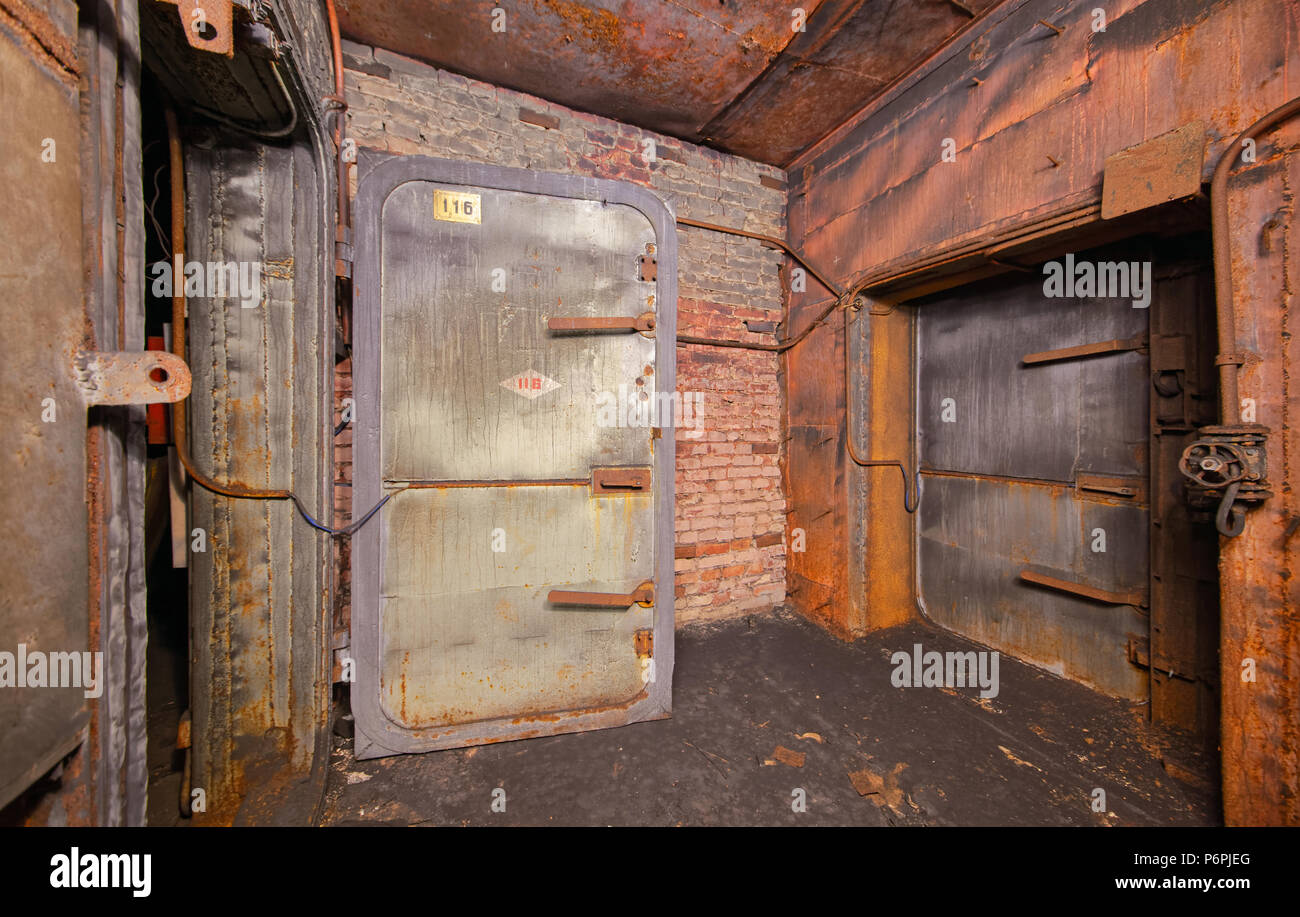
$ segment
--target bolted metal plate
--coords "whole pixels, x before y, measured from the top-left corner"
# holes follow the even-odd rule
[[[1207,136],[1204,123],[1194,122],[1112,155],[1106,159],[1103,178],[1102,219],[1111,219],[1130,213],[1196,195],[1201,188]]]
[[[124,352],[83,352],[77,354],[76,363],[78,382],[88,404],[115,405],[174,403],[187,398],[191,389],[191,374],[184,360],[166,351]]]
[[[233,0],[161,0],[176,5],[186,39],[193,48],[230,57],[234,57],[233,26]]]

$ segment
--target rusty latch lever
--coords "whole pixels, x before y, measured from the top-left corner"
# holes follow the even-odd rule
[[[644,332],[653,331],[656,325],[655,314],[650,311],[635,317],[553,317],[548,319],[547,326],[550,331],[583,332]]]
[[[613,467],[611,468],[596,468],[592,470],[591,486],[594,493],[614,493],[631,491],[644,492],[650,489],[652,471],[647,467]]]
[[[1082,358],[1092,356],[1138,350],[1148,347],[1147,335],[1143,334],[1129,339],[1115,339],[1029,354],[1022,358],[1022,364],[1031,365]]]
[[[1149,601],[1144,589],[1137,589],[1121,592],[1107,590],[1050,576],[1026,569],[1020,572],[1019,578],[1023,581],[1110,605],[1130,605],[1136,607],[1146,607]]]
[[[646,581],[629,594],[551,590],[548,595],[548,603],[560,605],[617,608],[625,608],[637,603],[646,607],[654,605],[654,584]]]

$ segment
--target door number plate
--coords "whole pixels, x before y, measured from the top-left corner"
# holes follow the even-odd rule
[[[475,193],[434,190],[434,215],[436,220],[477,224],[481,224],[481,212],[480,195]]]

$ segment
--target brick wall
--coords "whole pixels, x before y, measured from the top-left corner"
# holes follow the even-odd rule
[[[785,235],[785,175],[779,170],[438,70],[393,53],[344,42],[350,134],[360,146],[401,154],[421,154],[506,166],[624,180],[650,187],[669,203],[678,215],[781,237]],[[678,391],[702,393],[700,435],[679,429],[677,467],[677,621],[687,624],[773,608],[785,598],[785,551],[782,543],[786,506],[780,472],[782,422],[778,359],[773,353],[692,346],[678,347]],[[745,320],[780,322],[782,313],[781,255],[751,240],[694,229],[679,229],[679,333],[771,344],[774,335],[748,332]],[[350,446],[340,445],[340,480],[350,480]],[[339,375],[340,399],[350,393],[350,372],[345,363]],[[337,487],[342,509],[350,503],[350,488]],[[346,598],[348,585],[343,577],[339,596]]]

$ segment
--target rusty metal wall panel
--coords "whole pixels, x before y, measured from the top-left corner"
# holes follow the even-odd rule
[[[79,652],[96,649],[89,643],[86,415],[74,368],[74,354],[84,345],[87,321],[82,291],[82,214],[77,83],[75,76],[9,31],[0,28],[0,102],[7,114],[4,186],[6,203],[0,214],[0,231],[5,241],[0,259],[0,305],[7,328],[21,330],[24,346],[6,348],[3,370],[7,396],[0,405],[0,513],[6,521],[0,552],[0,651],[17,655],[20,643],[37,652]],[[0,693],[0,807],[5,805],[81,742],[89,705],[82,689],[5,686]],[[42,160],[45,137],[55,141],[55,162]]]
[[[1041,274],[1026,278],[985,284],[919,306],[917,328],[917,424],[924,489],[918,524],[918,587],[926,614],[946,627],[1112,695],[1136,699],[1147,696],[1147,674],[1127,660],[1128,638],[1147,634],[1146,616],[1134,605],[1100,603],[1022,581],[1023,570],[1114,593],[1145,594],[1148,578],[1148,508],[1145,498],[1147,438],[1147,359],[1144,352],[1130,350],[1025,366],[1023,356],[1100,341],[1140,337],[1147,329],[1148,310],[1132,307],[1131,299],[1045,298]],[[1076,480],[1089,473],[1131,477],[1138,492],[1131,497],[1077,489]],[[1098,529],[1104,533],[1103,551],[1094,550]],[[1085,253],[1078,258],[1102,260],[1105,253]]]
[[[476,7],[459,0],[384,1],[339,0],[339,20],[345,36],[435,63],[446,69],[557,101],[570,107],[691,139],[700,139],[701,130],[721,110],[756,81],[792,38],[792,10],[784,0],[748,0],[744,3],[712,4],[703,12],[683,3],[664,4],[655,0],[563,0],[505,6],[500,28],[494,29],[492,7]],[[821,0],[804,0],[801,6],[814,23]]]
[[[866,107],[858,116],[788,166],[791,176],[790,236],[816,264],[840,264],[839,278],[877,280],[945,259],[964,246],[983,248],[1035,223],[1080,210],[1089,222],[1100,222],[1101,180],[1107,156],[1201,120],[1211,141],[1204,180],[1226,141],[1263,114],[1298,95],[1300,8],[1291,0],[1134,0],[1108,12],[1105,32],[1092,31],[1094,0],[1016,0],[995,6],[981,21]],[[955,141],[956,159],[944,162],[941,145],[946,137]],[[1040,18],[1064,30],[1059,37]],[[1178,84],[1177,94],[1161,90]]]
[[[598,393],[675,393],[675,315],[656,304],[676,301],[673,216],[657,197],[637,187],[609,182],[412,157],[386,160],[363,178],[358,194],[355,511],[394,493],[377,522],[353,539],[353,641],[358,667],[353,692],[359,758],[626,724],[667,715],[671,704],[674,445],[671,425],[610,428],[597,423]],[[550,317],[636,316],[654,310],[659,321],[653,334],[559,334],[545,330]],[[658,583],[654,605],[604,610],[550,604],[550,589],[627,593],[648,579]],[[586,482],[599,465],[652,465],[654,485],[648,493],[596,494]],[[435,191],[475,195],[479,222],[435,220]],[[525,373],[543,379],[535,399],[501,385]],[[653,679],[636,651],[636,633],[653,631]],[[640,281],[637,258],[655,244],[657,280]],[[501,553],[491,550],[494,528],[507,540]],[[497,267],[505,289],[492,289]]]

